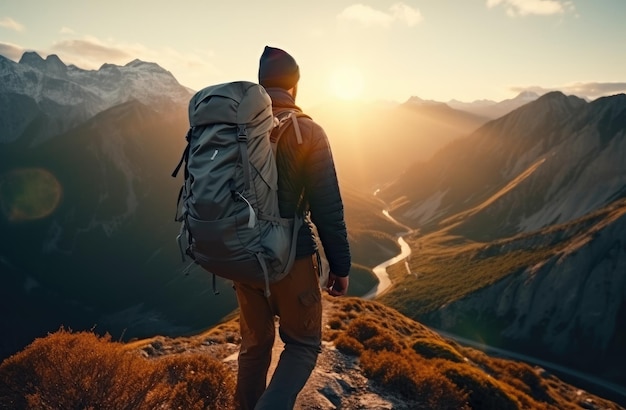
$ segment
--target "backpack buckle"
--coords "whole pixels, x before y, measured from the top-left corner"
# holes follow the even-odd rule
[[[247,141],[247,130],[245,126],[246,125],[240,124],[238,126],[238,132],[237,139],[239,142],[243,142]]]

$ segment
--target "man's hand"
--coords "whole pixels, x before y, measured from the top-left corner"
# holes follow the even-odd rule
[[[332,296],[342,296],[346,294],[348,288],[349,282],[349,277],[340,277],[335,275],[334,273],[330,272],[329,274],[328,281],[326,287],[326,291]]]

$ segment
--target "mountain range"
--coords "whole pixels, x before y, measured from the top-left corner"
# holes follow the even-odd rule
[[[381,102],[367,103],[330,101],[326,104],[313,107],[308,111],[315,120],[322,124],[329,137],[340,176],[347,184],[366,192],[372,192],[382,187],[417,161],[427,160],[439,150],[459,137],[468,135],[490,120],[506,114],[538,98],[537,93],[523,92],[514,98],[499,102],[484,100],[467,103],[452,100],[447,103],[422,99],[414,95],[403,103],[385,103]]]
[[[440,103],[413,98],[400,105],[328,105],[311,109],[311,115],[326,128],[333,149],[345,203],[347,223],[355,261],[351,284],[352,295],[363,295],[376,283],[370,268],[395,254],[397,226],[382,215],[383,208],[414,231],[405,237],[413,250],[407,276],[404,262],[389,268],[393,286],[378,300],[429,326],[493,345],[541,357],[547,356],[564,364],[626,385],[623,374],[626,309],[624,199],[626,192],[626,96],[620,95],[589,101],[555,92],[540,96],[525,94],[506,102]],[[18,63],[0,56],[0,242],[0,305],[6,313],[0,320],[0,358],[8,356],[38,337],[62,327],[110,332],[115,339],[191,335],[213,326],[237,307],[228,282],[218,282],[219,296],[212,295],[209,275],[195,268],[186,276],[174,240],[179,226],[173,221],[180,180],[169,177],[184,148],[187,103],[192,92],[156,64],[136,60],[124,66],[106,64],[93,72],[66,65],[56,57],[26,53]]]
[[[537,93],[530,91],[523,91],[513,98],[500,101],[486,100],[478,100],[471,102],[464,102],[456,100],[449,100],[446,104],[452,108],[468,112],[491,119],[499,118],[520,107],[534,101],[540,97]]]
[[[390,205],[393,217],[419,230],[409,240],[412,248],[421,250],[410,259],[411,270],[418,276],[404,276],[396,289],[384,296],[383,301],[426,324],[498,346],[515,346],[515,350],[558,361],[626,384],[621,368],[626,364],[623,347],[626,304],[626,201],[626,94],[604,97],[591,102],[554,91],[486,124],[468,136],[455,141],[428,160],[416,163],[378,194]],[[422,283],[431,271],[442,276],[436,281],[437,292]],[[456,290],[442,290],[454,282]],[[398,288],[412,289],[401,295]],[[437,293],[438,301],[427,295]]]
[[[74,329],[93,329],[125,340],[156,335],[186,335],[212,326],[236,308],[235,296],[227,282],[218,281],[219,295],[212,295],[211,276],[195,266],[186,277],[183,272],[190,262],[182,263],[175,240],[180,227],[174,220],[177,196],[182,180],[170,176],[183,151],[188,124],[187,105],[191,91],[177,83],[169,73],[154,64],[135,61],[123,67],[107,65],[96,71],[86,71],[64,65],[55,55],[43,60],[37,55],[27,52],[18,63],[2,58],[3,90],[0,97],[8,101],[29,101],[29,115],[14,116],[15,104],[3,105],[0,120],[4,137],[0,155],[0,275],[0,307],[11,314],[0,317],[0,331],[7,336],[0,341],[0,358],[13,353],[34,339],[63,326]],[[345,200],[352,204],[346,213],[355,255],[353,294],[364,294],[376,283],[370,269],[396,252],[394,224],[383,217],[380,211],[384,205],[374,197],[346,188]],[[120,72],[121,82],[103,80],[110,72]],[[82,112],[80,119],[74,114],[82,106],[93,107],[93,112]],[[88,101],[98,100],[100,112]]]
[[[12,142],[25,132],[28,126],[37,126],[39,131],[34,143],[42,141],[52,136],[61,134],[78,125],[107,109],[134,99],[160,112],[165,112],[172,102],[186,105],[192,93],[189,89],[181,86],[172,74],[156,64],[135,60],[123,66],[105,64],[97,70],[83,70],[73,65],[67,66],[55,55],[49,55],[45,60],[35,52],[25,52],[18,64],[0,55],[0,111],[0,143]]]

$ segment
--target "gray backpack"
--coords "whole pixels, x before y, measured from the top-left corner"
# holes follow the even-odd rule
[[[269,284],[282,279],[292,267],[295,257],[297,233],[302,223],[302,213],[299,205],[294,219],[281,218],[278,205],[277,186],[278,175],[275,158],[277,143],[284,130],[290,123],[294,124],[299,144],[301,139],[295,113],[290,112],[283,118],[274,118],[270,97],[262,86],[251,82],[240,81],[215,85],[200,90],[191,99],[189,105],[190,128],[186,137],[188,144],[172,176],[176,177],[184,161],[184,183],[179,194],[176,218],[182,225],[177,239],[183,260],[188,256],[212,274],[215,289],[215,275],[238,282],[264,284],[269,297]]]

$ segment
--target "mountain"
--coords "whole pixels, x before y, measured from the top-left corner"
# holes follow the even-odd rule
[[[44,59],[34,53],[25,53],[18,64],[0,56],[0,99],[4,102],[0,111],[2,146],[0,153],[0,274],[0,304],[5,311],[14,313],[0,318],[0,331],[7,336],[0,343],[1,358],[17,350],[33,339],[63,326],[75,329],[96,328],[100,333],[108,332],[117,338],[147,336],[156,333],[185,334],[207,327],[235,308],[234,297],[210,298],[210,277],[196,268],[187,277],[180,273],[184,267],[174,241],[180,227],[173,221],[180,182],[169,176],[183,151],[188,123],[186,110],[191,91],[180,85],[171,74],[157,65],[136,60],[122,67],[108,64],[91,71],[65,65],[54,54]],[[227,283],[219,283],[220,289],[228,289]]]
[[[159,113],[134,99],[103,112],[70,131],[31,147],[28,132],[20,140],[4,145],[0,153],[0,280],[0,308],[13,314],[0,316],[0,332],[7,336],[0,339],[0,358],[18,351],[35,338],[63,327],[75,330],[93,329],[125,340],[156,335],[179,336],[202,331],[218,322],[236,308],[236,301],[229,282],[218,280],[217,287],[220,295],[212,295],[211,275],[194,267],[186,277],[182,272],[190,262],[182,263],[175,241],[180,225],[173,221],[181,180],[169,176],[183,151],[187,123],[186,110],[174,105],[167,113]],[[355,247],[352,294],[364,294],[376,285],[370,269],[396,252],[395,226],[381,215],[383,204],[372,197],[346,188],[344,196],[351,243]],[[41,196],[41,189],[52,192]]]
[[[454,99],[447,102],[447,105],[453,108],[471,113],[491,119],[495,119],[505,115],[518,108],[539,98],[539,95],[533,92],[525,91],[517,95],[516,97],[497,102],[490,100],[477,100],[471,103],[463,102]]]
[[[2,353],[19,348],[30,339],[63,326],[78,329],[98,328],[118,337],[133,337],[150,335],[157,331],[169,334],[184,334],[202,327],[234,309],[235,303],[230,299],[206,297],[211,288],[209,277],[196,270],[186,277],[180,273],[184,267],[174,241],[179,228],[173,221],[180,182],[169,176],[182,152],[187,121],[183,107],[172,106],[169,113],[157,112],[135,99],[100,113],[88,121],[67,132],[33,146],[29,144],[33,137],[26,132],[17,142],[4,145],[0,155],[2,218],[0,222],[2,289],[2,305],[16,314],[1,318],[2,332],[18,339],[10,347],[2,339]],[[42,185],[58,193],[41,194]]]
[[[107,109],[134,99],[161,112],[167,109],[170,103],[187,104],[192,91],[180,85],[173,75],[156,64],[135,60],[123,66],[105,64],[97,70],[84,70],[72,65],[67,66],[55,55],[49,55],[45,60],[35,52],[25,52],[18,63],[0,56],[0,126],[0,143],[12,142],[20,137],[28,127],[36,127],[37,131],[33,138],[33,143],[38,143],[55,135],[63,133]]]
[[[411,275],[391,272],[395,286],[379,299],[412,317],[460,334],[534,353],[543,352],[599,374],[619,378],[624,361],[619,347],[623,345],[624,293],[619,274],[624,266],[622,200],[624,196],[624,95],[588,102],[553,92],[492,122],[445,105],[413,99],[395,106],[327,106],[312,114],[327,130],[336,158],[355,263],[350,291],[359,296],[375,283],[369,269],[397,252],[396,227],[381,215],[386,202],[391,204],[393,216],[420,230],[407,239],[414,251],[410,261]],[[179,226],[174,222],[175,204],[181,181],[169,177],[183,150],[187,128],[186,108],[189,92],[157,65],[135,61],[123,67],[107,65],[91,72],[68,66],[53,56],[43,59],[27,52],[19,63],[0,58],[0,126],[4,137],[0,157],[0,307],[9,314],[0,316],[0,358],[16,352],[34,339],[63,326],[76,330],[92,329],[125,340],[156,335],[175,336],[195,334],[216,324],[237,307],[229,283],[218,280],[219,296],[212,295],[211,276],[196,267],[186,276],[175,241]],[[430,280],[429,271],[442,273],[440,282]],[[377,197],[371,197],[372,188],[381,188]]]
[[[326,130],[333,152],[339,177],[349,185],[365,192],[372,192],[394,179],[415,161],[427,159],[439,149],[459,137],[468,135],[489,119],[454,109],[442,103],[426,103],[415,96],[402,104],[362,103],[348,103],[330,102],[325,105],[312,108],[309,113]]]
[[[153,64],[134,61],[123,67],[105,65],[95,72],[66,66],[53,55],[44,60],[34,53],[26,53],[19,64],[2,59],[10,80],[1,84],[0,99],[26,102],[22,105],[3,105],[0,111],[0,125],[14,124],[19,136],[5,139],[0,153],[0,308],[12,314],[0,316],[0,358],[23,348],[30,341],[62,326],[76,330],[95,328],[100,333],[108,332],[115,338],[147,337],[157,334],[173,336],[198,332],[216,323],[236,308],[236,300],[229,284],[218,280],[219,296],[212,295],[211,276],[195,266],[186,277],[182,272],[190,262],[182,263],[175,239],[180,227],[174,220],[177,197],[182,180],[169,176],[183,152],[188,125],[187,107],[189,91],[179,86],[170,74]],[[351,243],[357,244],[351,294],[364,294],[376,284],[370,268],[396,253],[395,225],[383,217],[381,201],[348,188],[344,192]],[[80,108],[91,107],[79,116],[74,115]]]
[[[559,362],[626,385],[621,369],[626,363],[622,349],[626,316],[626,250],[623,246],[626,218],[626,95],[620,94],[590,102],[554,91],[484,126],[468,136],[457,140],[437,153],[428,161],[417,163],[378,195],[392,206],[392,215],[402,222],[419,229],[419,233],[409,239],[412,249],[420,250],[411,258],[410,269],[415,275],[398,278],[397,287],[381,299],[426,324],[477,340]]]
[[[384,200],[396,202],[406,200],[407,204],[399,206],[395,214],[410,224],[418,224],[423,229],[432,226],[459,212],[471,209],[474,218],[484,215],[492,221],[499,221],[497,225],[482,226],[482,230],[492,229],[489,235],[503,235],[530,231],[556,223],[567,222],[599,208],[624,195],[624,178],[626,167],[620,156],[624,151],[622,131],[624,124],[623,111],[626,95],[602,98],[590,103],[578,98],[554,92],[497,120],[490,122],[466,138],[457,140],[425,162],[417,162],[380,194]]]

